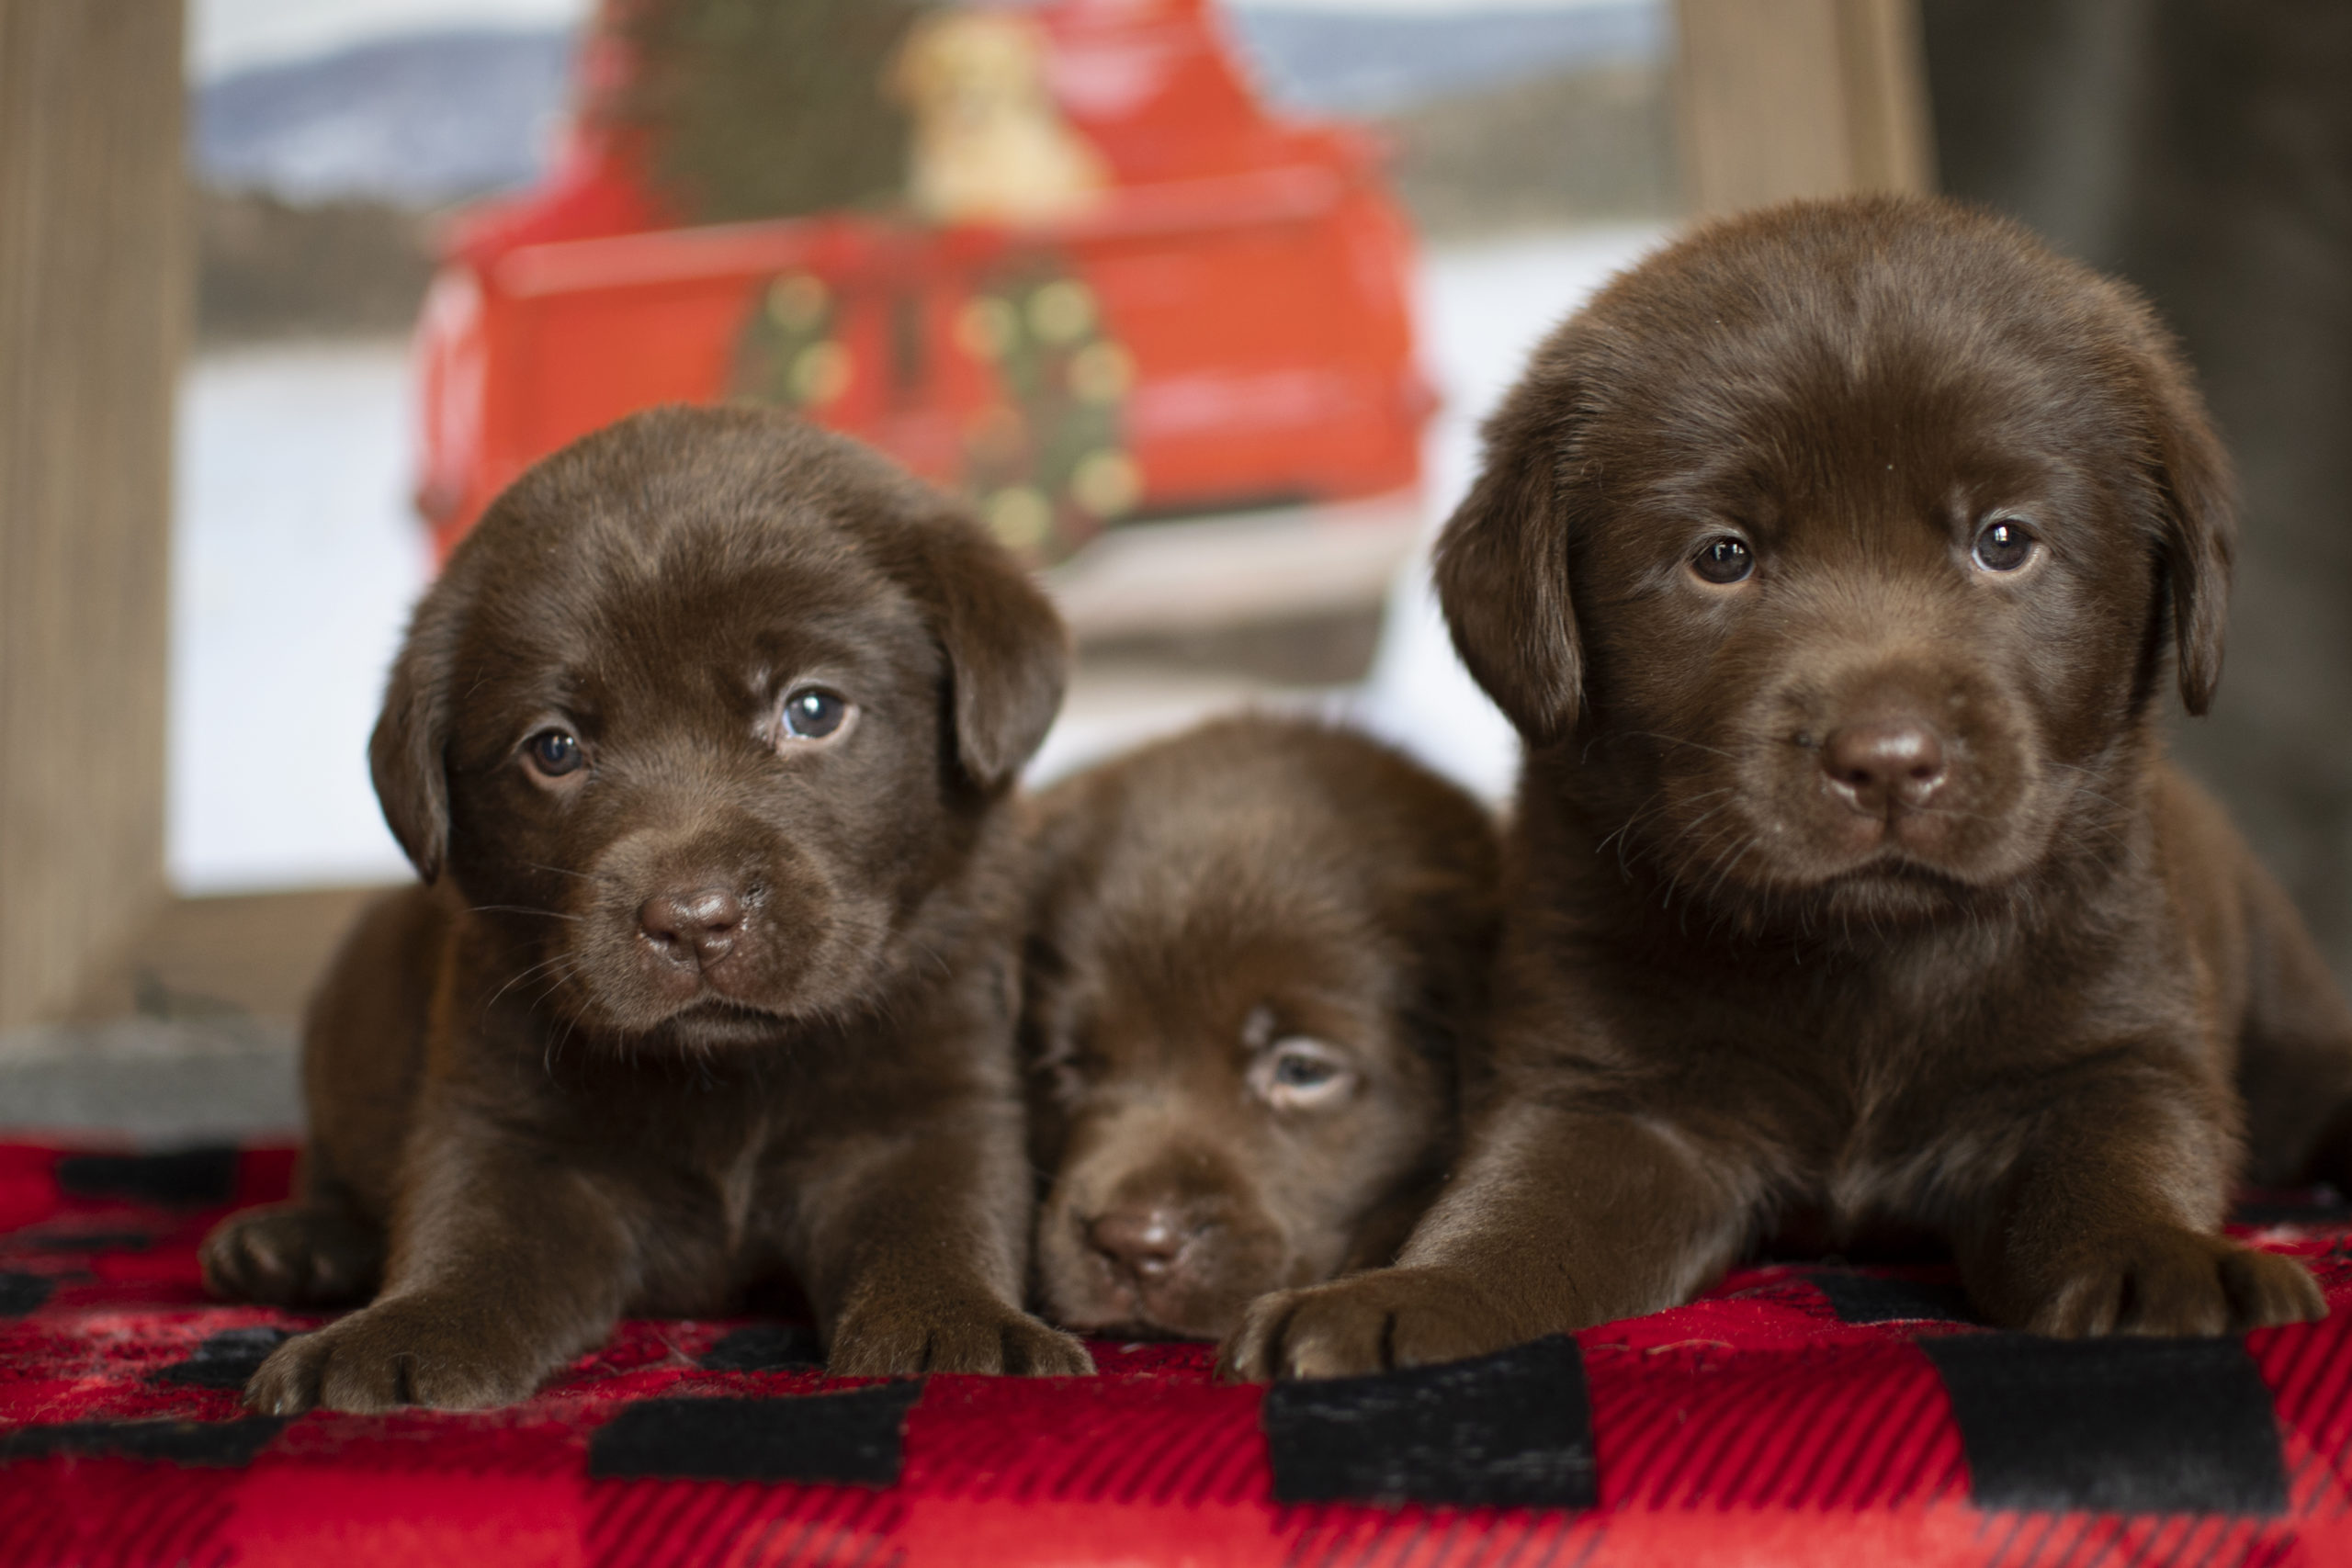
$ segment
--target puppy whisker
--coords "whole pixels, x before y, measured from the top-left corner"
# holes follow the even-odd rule
[[[499,1000],[516,986],[524,981],[572,962],[569,953],[560,953],[554,956],[531,964],[509,977],[482,1005],[481,1011],[485,1017],[494,1009]]]
[[[1736,754],[1729,750],[1693,739],[1659,731],[1634,730],[1620,732],[1623,739],[1645,739],[1690,749],[1730,760],[1736,760]]]

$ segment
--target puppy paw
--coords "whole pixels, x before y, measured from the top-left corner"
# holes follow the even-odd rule
[[[220,1222],[206,1237],[198,1252],[205,1287],[215,1296],[283,1307],[330,1305],[365,1301],[376,1290],[382,1263],[381,1235],[332,1211],[286,1203],[243,1211]]]
[[[295,1415],[315,1407],[352,1413],[378,1413],[410,1404],[446,1409],[481,1409],[516,1403],[532,1393],[546,1370],[543,1360],[484,1334],[481,1313],[459,1312],[424,1296],[383,1301],[312,1333],[289,1339],[266,1360],[245,1387],[244,1404],[262,1415]]]
[[[2293,1322],[2319,1320],[2327,1314],[2324,1296],[2307,1270],[2292,1258],[2249,1249],[2222,1236],[2184,1230],[2154,1231],[2080,1258],[2019,1325],[2032,1332],[2067,1337],[2125,1334],[2168,1337],[2211,1336]]]
[[[1230,1381],[1351,1376],[1462,1359],[1497,1351],[1532,1337],[1489,1306],[1476,1287],[1455,1272],[1447,1269],[1398,1268],[1370,1272],[1321,1285],[1271,1293],[1255,1301],[1220,1352],[1218,1373]]]
[[[958,1304],[889,1303],[847,1313],[833,1329],[827,1371],[833,1376],[899,1376],[933,1372],[1084,1377],[1095,1370],[1081,1342],[993,1299],[981,1297]]]

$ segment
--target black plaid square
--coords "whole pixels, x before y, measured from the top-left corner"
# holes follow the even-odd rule
[[[852,1483],[880,1487],[895,1483],[900,1472],[903,1422],[922,1391],[920,1380],[889,1382],[842,1393],[776,1398],[671,1398],[633,1404],[592,1435],[589,1473],[595,1478],[659,1478]]]
[[[1591,1507],[1596,1498],[1588,1391],[1579,1349],[1573,1339],[1555,1336],[1477,1359],[1374,1376],[1277,1384],[1267,1393],[1261,1418],[1270,1449],[1275,1500],[1285,1503],[1343,1501],[1506,1506]]]
[[[1962,1435],[1975,1503],[1987,1508],[2273,1516],[2287,1508],[2286,1479],[2271,1397],[2242,1340],[2114,1337],[2077,1341],[1990,1334],[1939,1337],[1919,1341],[1942,1375]]]

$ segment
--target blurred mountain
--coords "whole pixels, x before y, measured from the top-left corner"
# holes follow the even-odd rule
[[[567,96],[571,39],[565,31],[426,31],[224,76],[198,91],[192,139],[197,173],[208,186],[260,191],[304,203],[356,197],[423,207],[528,181],[537,173]],[[1227,8],[1232,31],[1271,103],[1295,111],[1388,117],[1432,100],[1583,69],[1658,62],[1667,43],[1663,0],[1603,0],[1553,9],[1475,9],[1435,15],[1250,5]]]
[[[1225,13],[1237,41],[1256,68],[1261,91],[1278,107],[1322,114],[1389,116],[1437,97],[1582,69],[1657,62],[1669,47],[1664,0],[1603,0],[1559,8],[1476,9],[1420,14],[1250,5],[1229,6]]]
[[[537,173],[566,97],[571,42],[568,31],[451,30],[413,34],[305,60],[234,73],[202,87],[196,96],[191,152],[201,180],[217,187],[256,190],[303,203],[359,197],[420,207],[529,181]]]

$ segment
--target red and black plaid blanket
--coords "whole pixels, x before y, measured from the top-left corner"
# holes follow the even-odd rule
[[[236,1393],[267,1350],[311,1319],[207,1302],[198,1286],[194,1244],[229,1207],[282,1196],[292,1164],[284,1148],[121,1155],[0,1145],[0,1564],[1966,1564],[2352,1563],[2352,1212],[2313,1205],[2249,1210],[2244,1233],[2311,1260],[2336,1311],[2328,1322],[2222,1340],[2057,1343],[1977,1326],[1947,1271],[1780,1266],[1744,1270],[1694,1305],[1430,1371],[1266,1390],[1216,1384],[1204,1346],[1097,1344],[1094,1380],[827,1380],[807,1328],[775,1322],[631,1321],[523,1406],[491,1414],[254,1418]]]

